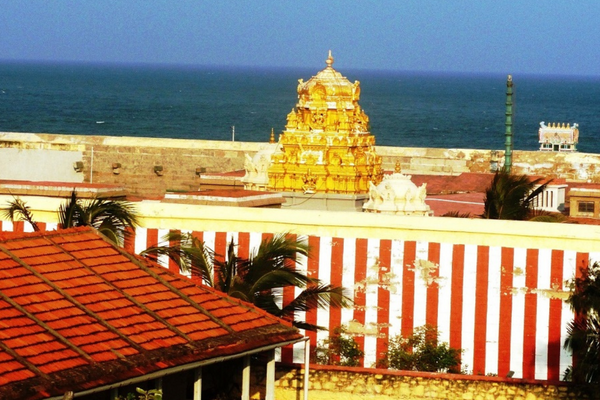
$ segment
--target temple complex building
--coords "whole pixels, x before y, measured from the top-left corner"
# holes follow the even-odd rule
[[[246,175],[243,181],[248,189],[309,194],[364,195],[369,192],[370,183],[378,184],[382,180],[381,157],[375,153],[375,138],[369,131],[369,119],[358,103],[360,96],[360,81],[352,83],[332,67],[334,60],[330,52],[326,62],[327,66],[306,82],[300,78],[297,89],[298,102],[295,108],[288,114],[285,129],[279,138],[277,146],[263,149],[253,158],[247,157],[245,167]]]
[[[576,151],[576,146],[578,142],[579,135],[578,124],[571,125],[563,123],[551,123],[547,125],[543,122],[540,122],[539,135],[540,151],[552,151],[571,152]]]

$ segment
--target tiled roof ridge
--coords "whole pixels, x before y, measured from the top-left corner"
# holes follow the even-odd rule
[[[54,236],[57,235],[63,236],[75,234],[79,234],[86,231],[92,231],[96,232],[101,235],[96,229],[90,226],[78,226],[78,227],[63,229],[59,229],[42,231],[26,232],[4,231],[0,231],[0,241],[12,240],[29,240],[34,237],[46,237],[52,235]]]

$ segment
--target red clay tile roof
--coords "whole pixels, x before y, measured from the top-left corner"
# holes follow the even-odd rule
[[[0,399],[36,399],[64,394],[67,390],[80,391],[140,376],[157,370],[239,353],[275,344],[298,340],[302,337],[291,325],[249,304],[230,298],[137,256],[130,254],[106,241],[89,227],[31,234],[0,232]]]
[[[491,173],[464,173],[455,176],[445,175],[412,175],[411,181],[420,187],[423,183],[427,183],[427,194],[430,195],[459,193],[472,192],[479,192],[484,193],[487,187],[489,187],[494,175]]]
[[[469,213],[471,217],[476,218],[484,212],[484,203],[485,193],[473,192],[470,193],[461,193],[445,195],[434,195],[426,197],[426,204],[429,205],[435,216],[442,216],[447,213],[454,212],[458,212],[461,214]]]

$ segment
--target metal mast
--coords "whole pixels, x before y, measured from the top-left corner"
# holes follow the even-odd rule
[[[506,101],[505,124],[505,154],[504,171],[510,174],[512,165],[513,139],[512,119],[513,109],[513,100],[512,102],[513,88],[512,75],[508,75],[507,82]]]

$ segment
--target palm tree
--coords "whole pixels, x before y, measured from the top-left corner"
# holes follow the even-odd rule
[[[343,287],[336,287],[307,276],[296,268],[298,255],[309,256],[309,248],[302,238],[292,239],[289,235],[280,234],[263,241],[257,250],[247,259],[237,257],[233,240],[228,245],[226,258],[219,257],[202,242],[189,233],[183,233],[172,231],[162,239],[175,245],[157,246],[146,249],[142,254],[154,259],[159,255],[166,255],[184,270],[201,277],[204,283],[231,296],[251,303],[278,317],[289,320],[298,328],[309,330],[326,329],[297,319],[297,312],[326,307],[348,307],[352,301],[345,295]],[[277,289],[295,286],[304,290],[290,302],[279,307]]]
[[[495,174],[490,187],[487,188],[484,203],[484,212],[480,217],[487,219],[526,220],[532,215],[533,205],[533,200],[542,193],[550,181],[542,183],[543,179],[539,178],[532,180],[526,175],[514,175],[504,171],[500,171]]]
[[[88,201],[81,201],[74,190],[69,199],[59,207],[58,213],[59,217],[59,229],[65,229],[80,226],[91,226],[118,244],[122,245],[126,236],[130,230],[134,230],[138,223],[136,214],[132,204],[124,200],[118,200],[106,198],[95,198]]]
[[[567,301],[575,315],[575,319],[568,325],[567,338],[564,344],[564,348],[572,353],[575,361],[573,365],[568,369],[565,378],[577,382],[600,383],[600,264],[596,263],[584,271],[581,277],[576,278],[573,282],[573,289]]]
[[[65,229],[80,226],[91,226],[116,243],[122,246],[126,235],[138,225],[137,216],[133,207],[128,201],[103,198],[95,198],[86,202],[78,198],[76,191],[72,191],[71,196],[58,209],[59,229]],[[39,227],[28,207],[21,199],[15,198],[4,211],[4,218],[14,221],[20,220],[29,222],[35,231],[39,231]]]

